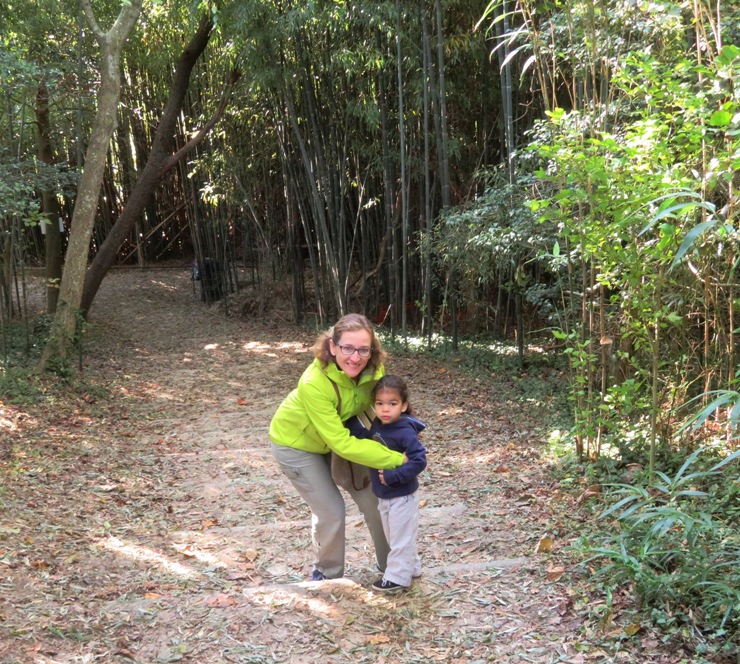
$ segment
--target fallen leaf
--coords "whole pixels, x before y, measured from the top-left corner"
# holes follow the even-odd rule
[[[642,625],[634,623],[625,627],[624,631],[627,636],[632,636],[636,634],[640,631]]]
[[[564,567],[560,566],[553,566],[547,569],[546,576],[546,580],[549,582],[553,582],[557,581],[561,578],[565,571]]]
[[[218,524],[218,520],[214,519],[209,519],[211,520],[202,520],[201,524],[203,528],[209,528],[217,525]]]
[[[216,595],[208,598],[206,598],[205,602],[209,607],[214,608],[224,608],[236,604],[237,602],[236,598],[223,593],[220,593]]]
[[[546,535],[541,537],[537,544],[535,548],[534,553],[548,553],[552,551],[553,546],[554,542],[552,538]]]
[[[381,634],[377,635],[371,635],[366,638],[366,642],[375,645],[385,643],[389,643],[390,639],[388,636]]]
[[[237,404],[240,405],[249,405],[250,402],[246,399],[242,397],[241,397],[237,399]]]
[[[245,559],[246,559],[251,562],[252,562],[259,556],[259,552],[255,549],[253,548],[249,548],[245,550],[243,554]]]
[[[250,577],[246,572],[242,571],[234,571],[227,574],[226,579],[229,580],[242,580]]]
[[[148,600],[154,600],[159,599],[163,596],[158,593],[150,592],[148,592],[144,594],[144,598]]]

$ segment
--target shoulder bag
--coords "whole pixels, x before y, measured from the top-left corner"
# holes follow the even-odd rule
[[[359,491],[365,489],[370,483],[369,471],[366,466],[353,462],[342,457],[332,451],[331,454],[331,472],[332,478],[337,485],[347,490],[352,490]],[[337,408],[337,412],[341,419],[341,398],[338,386],[335,382],[329,379],[336,393],[338,401]]]

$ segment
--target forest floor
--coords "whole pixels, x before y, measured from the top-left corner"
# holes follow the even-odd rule
[[[604,597],[588,591],[570,548],[590,513],[582,489],[565,491],[548,471],[544,442],[564,377],[554,369],[470,374],[453,363],[443,365],[426,354],[390,355],[388,369],[407,377],[415,411],[429,426],[423,437],[430,464],[423,476],[420,547],[425,572],[408,593],[389,597],[368,590],[375,578],[368,534],[350,500],[345,579],[308,583],[312,564],[309,513],[271,458],[266,434],[271,416],[309,361],[314,334],[295,327],[275,310],[260,319],[226,315],[222,305],[207,306],[194,297],[188,269],[116,270],[106,278],[92,310],[83,359],[84,370],[64,389],[47,385],[47,393],[6,394],[0,409],[0,663],[136,662],[140,663],[411,662],[640,662],[662,664],[692,662],[691,657],[631,617],[629,600],[616,592],[608,609]]]

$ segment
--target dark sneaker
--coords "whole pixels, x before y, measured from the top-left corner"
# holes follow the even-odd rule
[[[393,594],[398,593],[406,589],[407,587],[395,583],[384,579],[380,579],[372,584],[372,589],[376,591],[385,593],[389,594]]]
[[[312,573],[312,581],[321,581],[326,580],[326,576],[319,570],[318,569],[314,569]]]

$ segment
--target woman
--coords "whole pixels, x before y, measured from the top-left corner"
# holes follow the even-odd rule
[[[374,441],[353,438],[342,422],[365,410],[371,403],[371,390],[384,372],[383,364],[384,354],[371,322],[362,315],[350,314],[343,317],[327,332],[319,336],[314,347],[315,358],[300,378],[297,387],[285,399],[272,419],[269,431],[273,454],[280,467],[312,511],[312,535],[316,558],[312,575],[313,580],[342,577],[344,573],[345,545],[345,501],[331,476],[331,451],[351,461],[376,469],[391,469],[402,465],[404,458],[401,453],[393,451]],[[378,567],[381,572],[385,570],[389,548],[378,510],[378,502],[369,485],[361,489],[351,488],[347,490],[363,514],[374,543]]]

